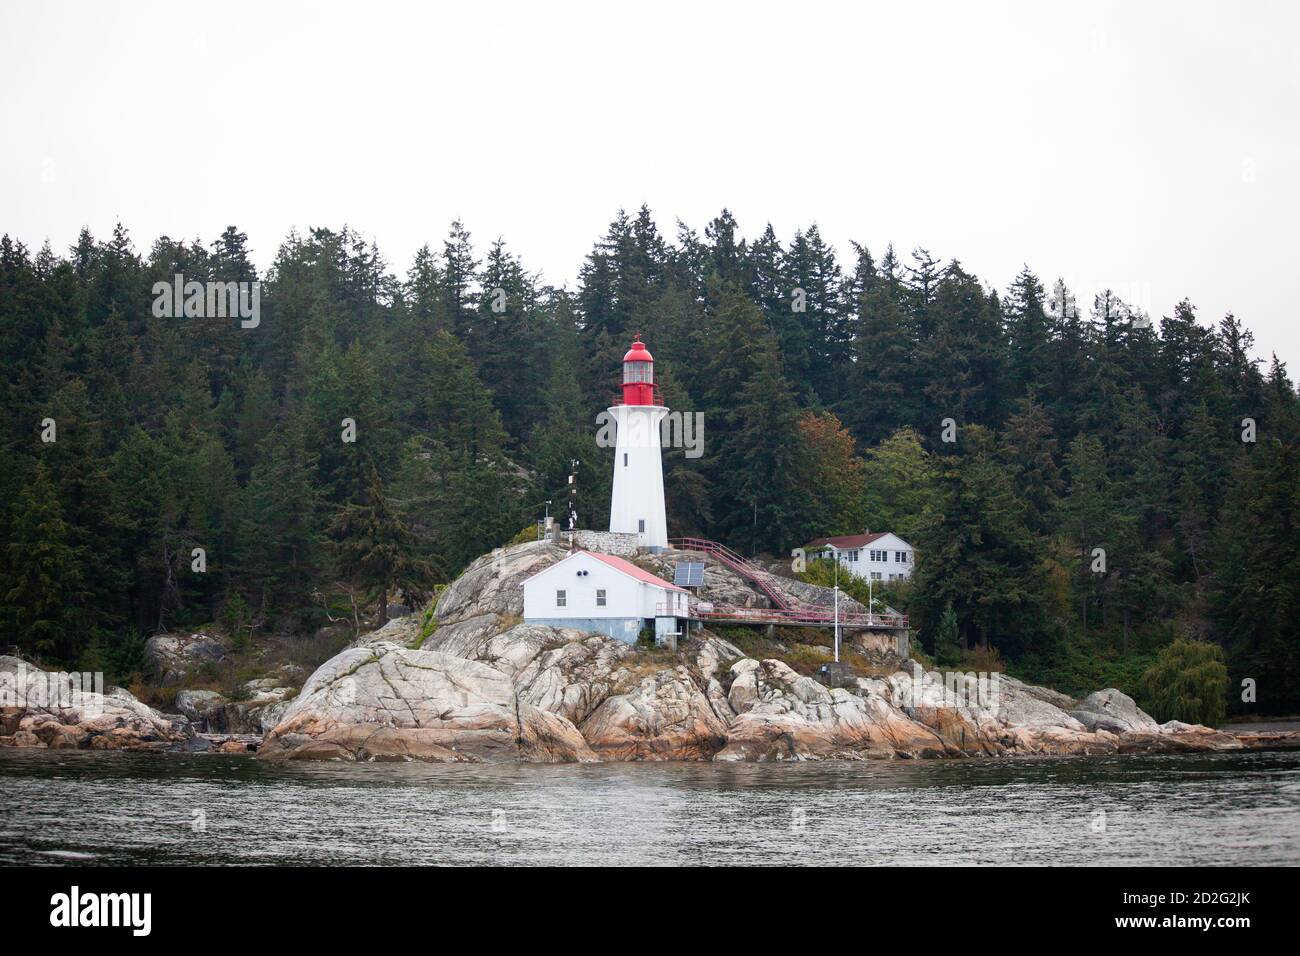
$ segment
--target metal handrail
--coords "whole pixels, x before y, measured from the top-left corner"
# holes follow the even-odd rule
[[[669,539],[673,546],[715,555],[725,564],[744,577],[750,580],[779,608],[786,610],[795,610],[797,605],[793,601],[770,582],[771,574],[720,543],[692,537]]]
[[[699,601],[689,606],[687,614],[693,619],[704,620],[717,620],[754,621],[778,624],[803,624],[833,626],[837,620],[833,612],[806,606],[796,609],[772,609],[719,605],[714,605],[708,610],[702,609]],[[838,618],[839,625],[845,629],[866,628],[881,628],[904,629],[908,627],[907,615],[897,615],[854,613],[841,613]],[[679,616],[680,609],[668,604],[656,604],[656,616]]]

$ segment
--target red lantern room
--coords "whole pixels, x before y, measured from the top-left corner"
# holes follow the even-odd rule
[[[653,358],[641,341],[638,335],[623,360],[623,403],[627,405],[648,406],[655,405],[653,370]]]

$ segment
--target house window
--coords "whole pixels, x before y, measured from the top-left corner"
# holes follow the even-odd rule
[[[897,551],[895,554],[895,559],[897,563],[907,563],[908,556],[908,552],[904,551]]]
[[[628,465],[628,454],[629,453],[625,452],[623,457],[624,459],[623,463],[626,468]]]
[[[645,519],[638,519],[638,532],[644,533],[645,529]]]
[[[599,607],[606,607],[606,589],[596,589],[596,605]]]
[[[872,549],[870,552],[870,560],[873,562],[884,562],[888,561],[888,552],[884,550],[878,550]]]
[[[567,594],[565,589],[558,589],[556,592],[556,607],[567,607]]]
[[[871,580],[882,580],[882,572],[871,572]]]
[[[859,550],[851,550],[847,552],[847,561],[852,562],[857,562],[859,559]]]

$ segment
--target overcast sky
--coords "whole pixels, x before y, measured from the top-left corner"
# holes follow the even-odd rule
[[[847,260],[850,238],[879,254],[890,240],[904,253],[921,244],[1002,290],[1025,262],[1049,285],[1061,275],[1085,304],[1105,284],[1159,317],[1186,295],[1208,324],[1231,309],[1256,333],[1258,354],[1276,352],[1300,374],[1300,273],[1294,248],[1300,200],[1300,5],[1292,3],[806,3],[494,3],[490,4],[76,3],[0,0],[0,229],[36,248],[46,237],[62,252],[84,224],[102,238],[120,218],[143,253],[159,234],[210,241],[229,223],[248,233],[258,264],[265,267],[289,229],[348,224],[375,240],[399,274],[422,242],[439,243],[453,217],[462,217],[481,249],[500,234],[546,282],[574,285],[579,264],[619,209],[647,203],[670,238],[678,218],[699,229],[726,206],[751,238],[770,220],[782,240],[814,221]]]

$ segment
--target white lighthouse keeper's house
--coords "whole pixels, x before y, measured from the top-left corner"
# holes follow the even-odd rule
[[[628,643],[635,643],[643,628],[654,626],[657,642],[675,646],[675,635],[683,632],[682,624],[688,617],[688,592],[617,556],[580,550],[526,579],[524,585],[524,622],[599,632]]]
[[[660,434],[660,426],[669,410],[656,401],[653,371],[653,359],[638,335],[623,360],[623,401],[607,409],[616,424],[615,450],[609,531],[637,534],[641,547],[663,548],[668,546]]]

